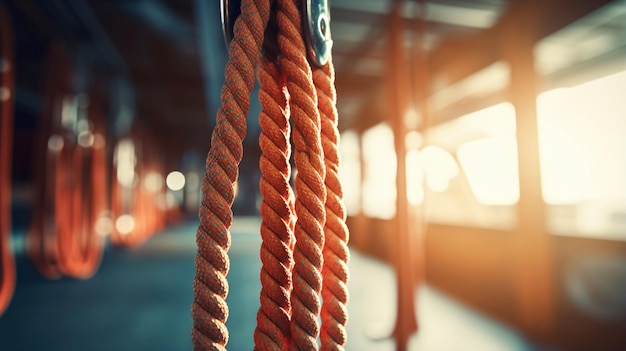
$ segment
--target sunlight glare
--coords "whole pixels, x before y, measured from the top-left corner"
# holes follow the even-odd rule
[[[386,123],[381,123],[371,128],[363,133],[363,156],[365,163],[363,187],[363,210],[365,215],[376,218],[387,219],[393,218],[396,211],[396,169],[397,161],[394,146],[394,137],[391,128]]]
[[[460,163],[466,175],[472,191],[478,202],[484,205],[515,205],[519,199],[519,182],[517,148],[516,137],[491,137],[463,143],[458,148],[457,153]]]
[[[554,205],[563,204],[574,204],[589,200],[599,199],[626,200],[626,158],[623,151],[626,150],[626,101],[624,93],[626,89],[626,71],[566,89],[557,89],[543,93],[538,98],[538,122],[543,196],[546,203]]]
[[[361,175],[360,152],[359,138],[357,133],[353,131],[347,131],[341,134],[340,142],[341,162],[339,170],[339,175],[344,192],[344,202],[346,209],[347,215],[355,215],[359,213],[360,209],[360,189]]]

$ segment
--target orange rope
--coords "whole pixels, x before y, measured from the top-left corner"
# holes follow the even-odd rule
[[[96,136],[104,134],[103,128],[104,122],[99,110],[100,106],[93,102],[87,107],[76,102],[76,108],[87,108],[84,122],[88,127],[77,132],[63,127],[60,119],[63,107],[61,102],[69,90],[70,75],[66,69],[67,59],[58,48],[53,48],[49,64],[48,78],[59,78],[58,81],[47,82],[46,95],[42,117],[42,131],[40,145],[43,157],[38,167],[53,171],[47,176],[40,175],[37,180],[38,186],[38,200],[29,237],[29,255],[37,269],[47,278],[58,278],[63,275],[83,279],[90,277],[98,270],[104,247],[103,238],[96,231],[96,221],[105,208],[105,152],[104,145],[96,143]],[[98,101],[96,96],[92,101]]]
[[[289,322],[291,313],[289,297],[292,289],[291,272],[293,265],[292,249],[294,244],[293,229],[294,219],[292,211],[293,196],[289,182],[291,172],[289,163],[290,153],[289,135],[290,129],[288,118],[289,113],[285,88],[285,78],[276,64],[263,58],[259,75],[259,79],[261,88],[259,98],[262,109],[259,119],[261,131],[259,144],[262,152],[260,163],[261,175],[260,188],[263,200],[259,209],[263,218],[260,232],[262,237],[261,258],[262,263],[261,278],[260,308],[257,315],[257,325],[254,336],[256,350],[284,350],[289,346],[290,332]]]
[[[271,61],[267,56],[261,60],[258,76],[261,86],[259,98],[262,109],[259,121],[261,127],[260,146],[262,152],[260,163],[262,175],[260,187],[263,198],[260,209],[262,217],[261,284],[260,305],[254,337],[256,350],[317,350],[319,336],[323,350],[343,350],[346,341],[348,258],[346,216],[342,200],[343,193],[338,174],[339,165],[336,97],[332,62],[312,72],[307,61],[301,26],[301,15],[295,0],[276,0],[277,12],[274,24],[277,29],[277,48],[272,48],[272,42],[266,42],[265,50],[278,50],[277,61]],[[241,15],[236,23],[234,39],[230,46],[230,59],[226,68],[222,99],[208,156],[197,240],[198,246],[193,308],[194,326],[192,337],[196,349],[223,350],[229,336],[225,326],[228,310],[225,300],[228,289],[227,275],[229,263],[227,253],[231,239],[228,230],[232,222],[233,185],[237,178],[237,167],[242,155],[242,142],[245,132],[245,120],[253,81],[251,77],[256,66],[263,30],[258,27],[261,17],[264,29],[268,19],[269,4],[264,3],[262,18],[248,0],[243,2]],[[295,202],[290,183],[290,135],[289,114],[293,121],[294,160],[297,171],[295,179]],[[271,27],[265,35],[274,35]]]
[[[103,249],[103,238],[94,230],[99,214],[104,210],[104,180],[102,176],[104,172],[104,147],[97,148],[75,144],[71,145],[71,138],[66,138],[65,143],[57,160],[56,171],[54,215],[56,220],[55,251],[57,263],[62,273],[70,277],[84,279],[92,276],[98,270]]]
[[[68,194],[69,198],[65,196],[58,196],[55,209],[57,221],[67,221],[64,228],[59,229],[57,240],[57,259],[64,274],[71,277],[83,279],[90,277],[97,271],[103,254],[103,237],[96,232],[96,222],[105,208],[104,198],[105,194],[105,152],[104,145],[97,145],[94,140],[91,145],[84,145],[76,144],[69,148],[62,150],[61,155],[68,149],[68,163],[58,168],[63,172],[57,182],[62,188],[59,194]],[[95,140],[95,134],[103,134],[101,116],[97,116],[99,106],[92,106],[97,99],[93,98],[89,110],[89,119],[94,122],[94,129],[89,132]],[[69,212],[69,217],[62,212]]]
[[[229,47],[230,58],[225,69],[225,81],[222,91],[222,102],[218,110],[215,129],[212,136],[211,147],[206,160],[206,171],[203,183],[203,198],[200,210],[201,222],[197,232],[198,251],[195,262],[196,270],[194,281],[194,299],[192,307],[193,321],[192,340],[196,350],[224,350],[228,339],[228,332],[225,326],[225,322],[228,316],[228,308],[225,301],[228,291],[228,284],[226,277],[229,267],[228,252],[231,240],[229,229],[232,223],[232,212],[231,208],[234,198],[234,185],[238,176],[238,165],[241,160],[243,151],[242,143],[246,130],[245,119],[249,109],[249,96],[254,84],[254,71],[259,60],[263,36],[269,17],[269,1],[243,0],[241,8],[241,14],[234,25],[234,38]]]
[[[343,203],[343,189],[338,175],[340,160],[338,149],[339,135],[337,123],[338,119],[336,107],[336,92],[334,86],[334,68],[331,61],[324,66],[313,71],[313,80],[317,89],[318,103],[321,119],[322,142],[324,153],[326,172],[325,184],[327,191],[326,205],[325,242],[323,253],[324,260],[322,294],[323,303],[321,312],[322,328],[320,336],[321,342],[321,350],[342,350],[347,338],[345,327],[348,316],[347,310],[348,294],[347,288],[349,251],[347,245],[349,234],[346,224],[346,212]]]
[[[296,194],[295,209],[297,219],[294,232],[296,239],[294,250],[293,289],[291,295],[292,315],[290,328],[292,339],[290,349],[307,350],[317,349],[317,338],[319,334],[319,324],[317,319],[321,308],[320,294],[322,286],[321,272],[323,263],[322,250],[324,243],[324,234],[326,189],[324,185],[325,171],[320,133],[320,117],[316,105],[317,96],[312,80],[312,74],[306,58],[305,46],[301,33],[301,18],[299,10],[294,1],[288,0],[278,0],[278,9],[277,20],[279,29],[278,44],[281,53],[280,64],[287,77],[287,89],[291,98],[290,105],[294,125],[293,140],[295,148],[294,157],[297,172],[295,180],[295,190]]]
[[[15,285],[15,264],[11,246],[11,209],[10,205],[12,146],[13,124],[14,73],[13,40],[10,20],[4,5],[0,3],[0,124],[0,275],[0,316],[5,311],[12,297]]]

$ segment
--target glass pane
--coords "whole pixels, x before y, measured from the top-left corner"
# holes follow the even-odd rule
[[[365,215],[373,218],[390,219],[394,217],[396,210],[396,167],[397,163],[394,145],[394,137],[391,129],[386,123],[382,123],[371,128],[363,133],[363,154],[364,164],[363,201],[363,210]]]
[[[626,71],[573,87],[557,89],[541,94],[538,99],[538,117],[542,176],[543,196],[548,206],[548,227],[553,233],[564,234],[604,236],[626,239],[626,148],[626,98]]]
[[[518,165],[516,137],[511,136],[506,137],[492,137],[464,143],[459,147],[457,152],[460,162],[468,180],[472,191],[477,201],[484,205],[515,205],[519,199],[519,188]]]
[[[341,134],[340,144],[341,160],[341,166],[339,169],[339,176],[341,180],[344,192],[344,202],[347,214],[352,216],[358,214],[360,210],[360,191],[361,173],[359,135],[353,131],[347,131]]]
[[[519,198],[519,189],[515,116],[514,108],[508,103],[501,103],[488,108],[471,113],[435,127],[428,131],[426,138],[430,145],[421,150],[425,172],[426,193],[430,220],[434,222],[505,229],[512,228],[515,224],[515,205]]]

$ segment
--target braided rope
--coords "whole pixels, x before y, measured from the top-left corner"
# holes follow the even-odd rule
[[[257,325],[254,336],[256,350],[285,350],[289,344],[291,308],[289,298],[292,286],[291,271],[293,266],[292,249],[294,239],[293,235],[292,192],[289,181],[291,171],[289,161],[290,154],[288,110],[284,76],[279,70],[276,64],[263,59],[260,67],[259,78],[261,88],[259,98],[262,109],[259,119],[261,130],[259,143],[262,153],[260,161],[262,176],[260,183],[260,190],[263,197],[260,210],[263,219],[260,232],[262,238],[261,257],[262,258],[260,308],[257,315]]]
[[[312,73],[306,58],[299,11],[295,0],[277,0],[278,48],[282,55],[277,63],[263,59],[259,73],[261,113],[259,120],[262,132],[259,143],[262,153],[260,164],[262,175],[260,187],[263,198],[261,205],[262,222],[261,227],[261,305],[257,314],[257,326],[254,337],[256,350],[316,350],[319,335],[323,350],[343,350],[346,341],[348,260],[346,216],[342,200],[343,193],[338,174],[339,165],[336,96],[332,63]],[[236,22],[234,40],[229,49],[231,58],[226,67],[226,82],[222,90],[222,104],[218,110],[217,125],[212,138],[212,147],[207,157],[207,170],[203,186],[204,196],[200,212],[201,220],[197,235],[198,248],[193,309],[194,325],[192,337],[196,349],[224,350],[228,339],[228,332],[225,326],[228,310],[225,300],[228,290],[226,276],[229,266],[227,252],[230,245],[229,228],[232,222],[233,185],[237,178],[237,167],[242,157],[245,122],[261,40],[260,35],[267,24],[269,5],[261,18],[250,0],[243,3],[241,19]],[[294,159],[297,170],[295,181],[295,203],[289,182],[290,172],[289,111],[293,120]],[[258,17],[262,20],[263,29],[258,28]],[[322,319],[321,335],[318,319]]]
[[[203,183],[203,198],[200,210],[200,223],[196,237],[198,251],[195,262],[196,270],[193,287],[194,297],[192,308],[193,321],[192,340],[196,350],[224,350],[228,339],[228,332],[225,325],[228,314],[228,308],[225,301],[228,291],[228,283],[226,278],[229,268],[229,262],[227,254],[231,240],[229,230],[233,217],[231,208],[234,198],[234,184],[238,176],[238,165],[242,157],[242,143],[246,130],[245,119],[249,109],[249,96],[254,84],[254,71],[259,59],[265,28],[269,18],[269,1],[261,1],[243,0],[241,8],[241,14],[234,25],[234,38],[229,47],[230,58],[225,68],[225,82],[222,89],[221,104],[217,113],[215,129],[212,136],[211,147],[206,160],[206,171]]]
[[[322,294],[323,303],[321,312],[322,328],[320,336],[321,342],[321,350],[343,350],[347,337],[345,327],[348,316],[347,310],[348,292],[347,288],[349,251],[347,245],[349,234],[345,223],[346,213],[343,203],[343,191],[338,174],[340,161],[338,150],[339,134],[337,123],[338,119],[336,107],[336,91],[334,87],[334,68],[331,61],[324,66],[313,71],[313,80],[316,87],[318,99],[318,108],[321,118],[322,144],[324,152],[326,172],[325,183],[327,191],[326,205],[325,242],[323,253],[324,260]]]
[[[292,342],[291,349],[306,350],[317,349],[317,339],[319,332],[319,324],[317,320],[321,310],[320,295],[322,285],[321,272],[323,263],[322,250],[324,243],[323,225],[325,221],[325,208],[326,190],[324,184],[325,173],[320,134],[320,118],[316,106],[316,93],[312,80],[312,74],[305,55],[305,47],[301,34],[301,20],[299,10],[293,0],[278,0],[278,9],[277,20],[279,29],[278,45],[283,55],[280,59],[281,66],[287,77],[287,87],[291,100],[291,111],[294,124],[293,139],[295,148],[294,157],[297,173],[295,181],[296,198],[295,207],[297,218],[294,232],[296,239],[294,250],[293,289],[291,295],[292,312],[291,327]]]

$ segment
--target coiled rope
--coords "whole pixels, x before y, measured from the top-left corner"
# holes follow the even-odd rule
[[[345,326],[347,322],[348,236],[338,172],[339,165],[336,97],[332,62],[312,72],[307,60],[298,0],[276,0],[275,26],[277,32],[277,60],[270,60],[267,56],[260,60],[259,78],[261,89],[259,98],[262,110],[259,120],[262,130],[259,143],[262,153],[260,164],[262,175],[260,187],[263,198],[260,209],[262,217],[261,278],[262,289],[254,339],[256,350],[318,350],[318,336],[322,350],[342,350],[346,340]],[[228,307],[225,302],[228,291],[226,276],[229,267],[228,252],[231,240],[229,229],[233,219],[231,207],[234,199],[234,184],[238,175],[238,165],[242,157],[242,141],[245,134],[245,117],[249,108],[249,96],[254,83],[254,71],[259,61],[264,33],[270,36],[276,34],[264,31],[269,21],[270,1],[244,0],[234,28],[234,38],[229,47],[230,58],[227,64],[221,103],[207,161],[197,239],[198,249],[194,287],[192,339],[196,350],[224,350],[229,337],[225,322],[228,316]],[[295,178],[295,201],[290,185],[290,133],[294,144]],[[293,123],[293,134],[290,128],[289,115]]]
[[[0,3],[0,275],[0,316],[4,312],[12,297],[15,285],[15,264],[11,244],[11,217],[10,204],[13,124],[14,78],[13,34],[11,28],[11,24],[5,5]]]

